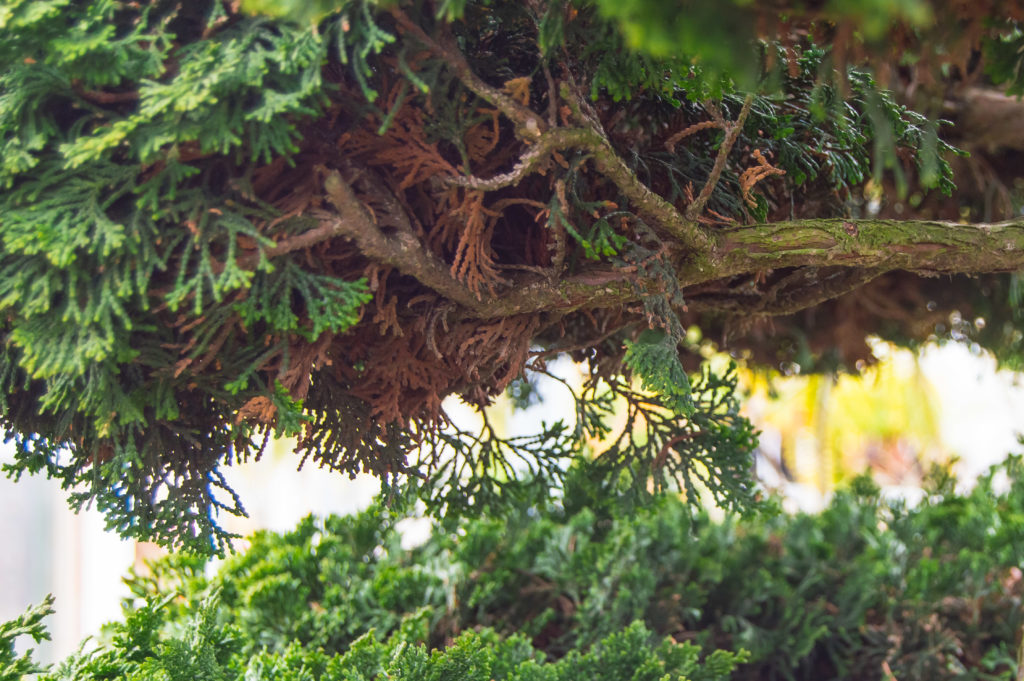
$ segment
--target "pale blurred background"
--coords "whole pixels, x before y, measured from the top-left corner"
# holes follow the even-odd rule
[[[1024,429],[1024,388],[1015,374],[996,371],[994,360],[959,344],[927,348],[920,356],[879,343],[874,350],[880,361],[861,376],[775,378],[746,373],[746,412],[762,432],[757,471],[766,485],[785,494],[790,509],[815,510],[823,506],[835,484],[869,467],[889,493],[912,499],[928,466],[960,457],[954,467],[962,481],[968,481],[1011,452],[1021,451],[1016,434]],[[0,541],[6,550],[0,554],[0,620],[7,620],[52,592],[56,598],[56,613],[47,623],[54,640],[38,647],[39,659],[52,663],[72,651],[104,622],[120,616],[119,600],[127,594],[120,579],[129,567],[157,554],[155,547],[123,541],[103,530],[103,518],[94,510],[76,515],[69,511],[57,483],[40,478],[24,478],[18,484],[0,476]],[[244,535],[258,528],[287,530],[306,514],[346,513],[367,506],[379,487],[373,478],[351,479],[312,467],[299,471],[286,443],[276,443],[260,462],[226,469],[229,482],[238,492],[251,516],[245,521],[224,523],[228,529]],[[511,430],[527,433],[539,419],[571,418],[571,405],[557,386],[542,386],[544,405],[513,413],[507,404],[498,404],[496,416]],[[568,376],[575,369],[564,363],[560,370]],[[0,449],[0,461],[10,453]]]

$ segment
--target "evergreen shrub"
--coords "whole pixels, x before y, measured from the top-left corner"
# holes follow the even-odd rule
[[[525,506],[507,517],[477,519],[436,531],[421,547],[402,549],[396,519],[376,508],[352,517],[307,518],[288,534],[256,533],[246,551],[230,556],[214,575],[202,557],[177,553],[126,579],[133,596],[125,602],[125,620],[108,624],[98,646],[86,647],[49,671],[46,679],[286,679],[522,681],[736,679],[1016,679],[1024,614],[1020,548],[1024,543],[1024,461],[1013,456],[963,494],[948,473],[933,473],[924,499],[916,507],[885,500],[869,478],[856,479],[819,514],[774,514],[714,520],[671,497],[640,509],[614,498],[599,506]],[[0,627],[0,651],[21,634],[45,635],[38,625],[45,608]],[[29,658],[0,657],[0,679],[18,679],[35,668]]]

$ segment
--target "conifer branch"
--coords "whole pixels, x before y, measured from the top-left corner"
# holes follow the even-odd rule
[[[447,432],[441,402],[453,392],[484,406],[528,366],[531,347],[589,348],[594,400],[605,384],[628,400],[631,421],[603,463],[636,478],[637,491],[674,484],[696,498],[694,483],[731,475],[743,498],[753,433],[732,417],[735,380],[707,379],[691,392],[673,328],[692,322],[714,333],[721,316],[786,314],[849,292],[880,274],[900,270],[847,301],[864,315],[839,319],[843,306],[826,306],[813,326],[795,317],[777,321],[853,363],[863,336],[901,314],[910,341],[923,335],[909,325],[958,308],[984,297],[976,318],[990,320],[988,331],[1020,326],[1018,281],[986,276],[985,290],[967,279],[914,281],[910,274],[1013,272],[1024,268],[1024,221],[974,226],[912,219],[958,215],[970,195],[911,208],[903,220],[786,220],[790,217],[841,214],[836,197],[859,191],[875,164],[897,163],[913,186],[953,193],[952,147],[926,118],[902,106],[862,70],[852,69],[829,116],[818,116],[822,77],[844,61],[788,40],[811,26],[788,22],[783,35],[766,34],[765,64],[782,57],[773,95],[733,105],[729,122],[715,103],[728,68],[693,68],[704,59],[749,47],[753,33],[723,47],[720,32],[707,35],[710,50],[662,57],[630,50],[620,23],[588,7],[505,0],[441,3],[342,1],[319,23],[246,17],[234,3],[219,3],[205,21],[183,2],[149,13],[145,4],[81,0],[56,13],[20,12],[0,64],[5,106],[0,106],[3,302],[5,351],[0,358],[2,425],[18,439],[16,471],[45,469],[75,491],[75,504],[98,502],[121,533],[204,550],[223,548],[227,536],[216,524],[217,509],[244,513],[217,466],[258,453],[267,427],[302,436],[305,456],[336,470],[374,472],[390,484],[416,472],[405,456],[421,444],[452,452],[451,476],[439,504],[478,504],[507,457],[495,436]],[[517,449],[538,462],[573,455],[592,434],[557,427]],[[1013,39],[995,42],[1008,65],[1018,56],[1016,28],[994,29],[983,11],[970,30]],[[764,336],[737,340],[763,362],[778,361],[778,341]],[[712,127],[723,130],[717,150],[702,137],[673,154],[687,136]],[[641,341],[639,327],[654,320],[672,334]],[[988,344],[1019,360],[1024,353],[1004,335]],[[742,155],[736,151],[745,124],[762,133]],[[659,143],[673,121],[701,121]],[[69,33],[76,36],[76,58],[57,53]],[[1002,66],[1007,85],[1019,88],[1019,73]],[[604,412],[590,411],[579,422],[604,424]],[[735,225],[750,212],[769,224]],[[562,149],[572,150],[572,164],[555,165]],[[631,371],[650,389],[633,391]],[[794,182],[764,181],[785,171]]]
[[[405,275],[411,276],[443,296],[471,310],[478,311],[488,306],[479,299],[463,284],[452,277],[447,266],[436,256],[426,250],[407,222],[396,221],[394,234],[386,235],[367,212],[351,188],[338,171],[329,171],[325,177],[324,184],[325,194],[337,213],[323,215],[324,225],[336,235],[346,237],[353,241],[365,256],[379,263],[392,266]]]

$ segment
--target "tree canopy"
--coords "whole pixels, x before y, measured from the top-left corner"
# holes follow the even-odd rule
[[[872,334],[911,345],[933,338],[972,339],[1013,367],[1021,363],[1024,233],[1019,213],[1024,3],[897,0],[750,3],[701,0],[354,0],[221,2],[13,0],[0,7],[0,273],[2,421],[17,450],[9,474],[41,472],[61,480],[75,506],[95,502],[121,534],[204,551],[224,549],[218,513],[245,513],[220,467],[259,456],[271,435],[296,435],[300,460],[347,473],[372,472],[394,493],[412,489],[434,509],[452,513],[566,485],[566,494],[647,493],[667,488],[707,492],[726,507],[750,508],[757,494],[749,472],[756,434],[738,412],[734,371],[710,372],[687,330],[694,327],[739,358],[788,371],[854,367],[871,358],[863,339]],[[453,394],[481,410],[504,391],[528,403],[533,379],[559,354],[587,363],[589,380],[577,391],[575,423],[546,423],[535,435],[505,439],[487,423],[469,433],[446,417],[442,401]],[[611,432],[607,416],[624,404],[628,423]]]

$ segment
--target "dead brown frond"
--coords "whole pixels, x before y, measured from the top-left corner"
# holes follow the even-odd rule
[[[503,83],[503,91],[524,106],[529,105],[530,93],[530,87],[533,80],[529,75],[511,79]]]
[[[366,114],[371,120],[365,124],[357,126],[340,136],[337,143],[337,149],[350,159],[357,160],[364,165],[385,170],[389,176],[398,179],[398,188],[403,189],[422,183],[431,178],[457,175],[456,169],[439,151],[436,142],[429,142],[423,119],[424,109],[404,106],[397,100],[401,91],[401,83],[395,83],[391,88],[385,101],[384,110],[399,107],[382,135],[379,129],[382,122],[377,113]]]
[[[439,361],[427,347],[425,336],[420,333],[408,333],[400,337],[377,338],[367,339],[373,346],[367,349],[358,381],[352,389],[352,394],[368,403],[372,417],[381,424],[396,423],[403,428],[410,418],[434,420],[441,415],[441,403],[460,376],[458,372],[452,372],[448,362]]]
[[[735,225],[736,221],[734,218],[723,215],[711,209],[706,209],[706,215],[699,216],[697,221],[702,224],[722,226],[725,225]]]
[[[780,176],[785,174],[785,170],[772,166],[763,155],[760,150],[756,149],[752,153],[757,165],[747,169],[741,174],[739,179],[742,198],[748,206],[752,208],[756,206],[756,200],[752,193],[753,188],[758,182],[767,177],[774,176]]]
[[[277,408],[269,398],[264,396],[258,396],[252,398],[239,408],[236,417],[236,422],[240,423],[244,421],[249,423],[268,424],[272,424],[276,418]]]
[[[453,277],[464,283],[480,298],[485,288],[493,295],[495,285],[504,282],[495,266],[491,246],[491,237],[496,219],[500,217],[500,213],[486,208],[484,204],[485,192],[477,190],[467,190],[465,194],[465,200],[448,216],[444,220],[456,220],[460,226],[457,246],[450,270]]]
[[[489,108],[481,108],[477,111],[482,115],[487,116],[487,119],[469,128],[464,134],[464,142],[467,154],[470,160],[475,164],[483,163],[494,150],[500,141],[500,113],[497,109]]]

